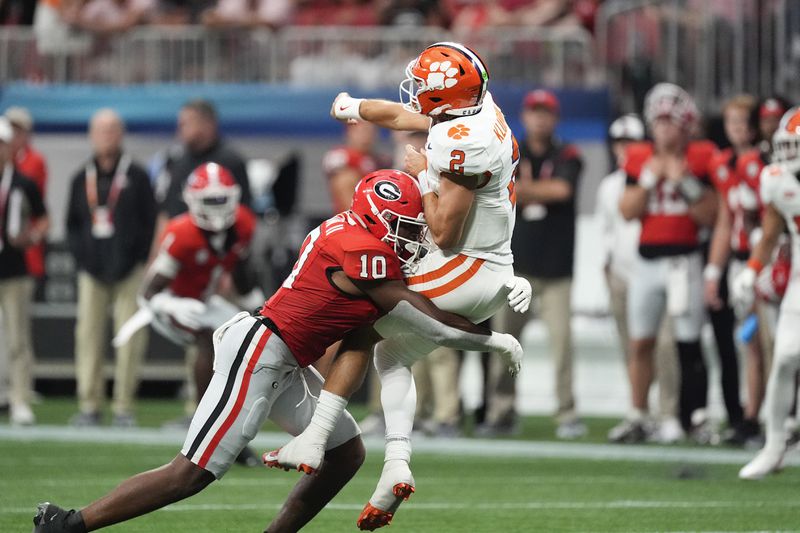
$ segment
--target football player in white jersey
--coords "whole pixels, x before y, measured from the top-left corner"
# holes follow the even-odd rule
[[[432,299],[438,307],[462,315],[476,324],[489,318],[506,302],[516,311],[525,312],[531,299],[531,286],[525,279],[514,277],[510,243],[515,220],[515,175],[519,154],[517,143],[502,113],[487,90],[489,74],[482,60],[472,50],[458,43],[441,42],[431,45],[409,64],[400,90],[402,103],[352,98],[346,93],[338,94],[330,113],[338,120],[365,120],[393,130],[428,131],[426,150],[418,152],[409,146],[406,150],[406,171],[417,177],[423,194],[425,217],[434,246],[406,278],[408,287]],[[414,480],[409,467],[411,452],[410,440],[416,401],[416,392],[410,366],[433,350],[436,345],[402,330],[397,322],[379,319],[374,328],[383,339],[375,347],[374,361],[382,383],[381,399],[386,421],[386,454],[382,477],[358,521],[359,528],[371,530],[389,524],[398,505],[414,491]],[[347,357],[340,356],[330,373],[324,390],[339,393],[320,398],[315,416],[308,428],[283,448],[265,455],[267,466],[312,469],[320,462],[331,420],[335,420],[343,410],[347,398],[360,385],[358,365],[343,371],[357,357],[351,349]],[[519,361],[508,361],[510,371],[518,371]],[[359,352],[365,360],[369,353],[366,349]]]
[[[770,260],[774,248],[784,230],[788,229],[791,237],[792,261],[790,280],[781,304],[776,332],[772,367],[768,381],[765,405],[766,417],[766,444],[754,459],[739,471],[740,479],[759,479],[781,468],[787,439],[784,423],[789,416],[795,393],[795,377],[800,367],[800,292],[800,107],[795,107],[784,114],[779,128],[773,137],[773,163],[762,170],[760,181],[760,192],[765,211],[762,222],[763,236],[752,252],[745,269],[735,278],[732,287],[734,302],[743,307],[752,306],[758,273]]]

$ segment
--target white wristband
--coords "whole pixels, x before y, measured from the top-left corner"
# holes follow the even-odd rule
[[[353,98],[348,95],[344,94],[338,97],[334,103],[334,117],[340,120],[364,120],[360,114],[360,106],[364,99],[360,98]]]
[[[429,193],[433,192],[428,181],[427,176],[427,170],[422,170],[417,176],[417,180],[420,190],[421,197]]]
[[[704,268],[703,275],[704,280],[709,281],[718,281],[721,277],[722,272],[719,266],[713,264],[709,264]]]
[[[658,176],[649,168],[646,167],[641,170],[638,181],[638,185],[648,191],[652,190],[658,182]]]

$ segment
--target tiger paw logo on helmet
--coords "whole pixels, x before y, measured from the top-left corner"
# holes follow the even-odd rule
[[[452,138],[456,140],[459,140],[465,137],[469,136],[470,128],[469,128],[462,124],[457,124],[450,128],[447,133],[448,137]]]
[[[458,81],[455,77],[459,70],[458,68],[454,67],[450,61],[445,61],[441,62],[435,62],[431,63],[426,80],[427,86],[432,89],[450,88],[456,85]]]

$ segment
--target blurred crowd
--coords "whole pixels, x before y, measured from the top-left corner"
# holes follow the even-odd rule
[[[470,29],[486,26],[585,26],[591,28],[599,0],[505,0],[500,2],[460,0],[254,0],[40,0],[7,0],[0,8],[0,25],[31,25],[59,19],[75,28],[93,33],[104,34],[123,32],[139,25],[205,25],[212,28],[279,28],[286,25],[339,25],[372,26],[378,25],[455,27]]]

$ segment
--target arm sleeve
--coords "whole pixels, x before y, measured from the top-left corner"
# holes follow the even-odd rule
[[[444,324],[415,307],[407,301],[402,300],[387,314],[405,323],[411,331],[441,346],[462,350],[485,352],[510,352],[513,348],[510,335],[499,334],[495,332],[485,335],[467,332]]]
[[[31,180],[25,179],[23,182],[23,191],[31,208],[31,215],[36,218],[46,215],[46,209],[41,195],[35,183]]]
[[[82,219],[79,202],[80,194],[78,191],[80,188],[79,180],[80,174],[73,176],[67,212],[66,224],[68,244],[70,251],[78,264],[82,264],[80,256],[80,244],[82,237]]]

